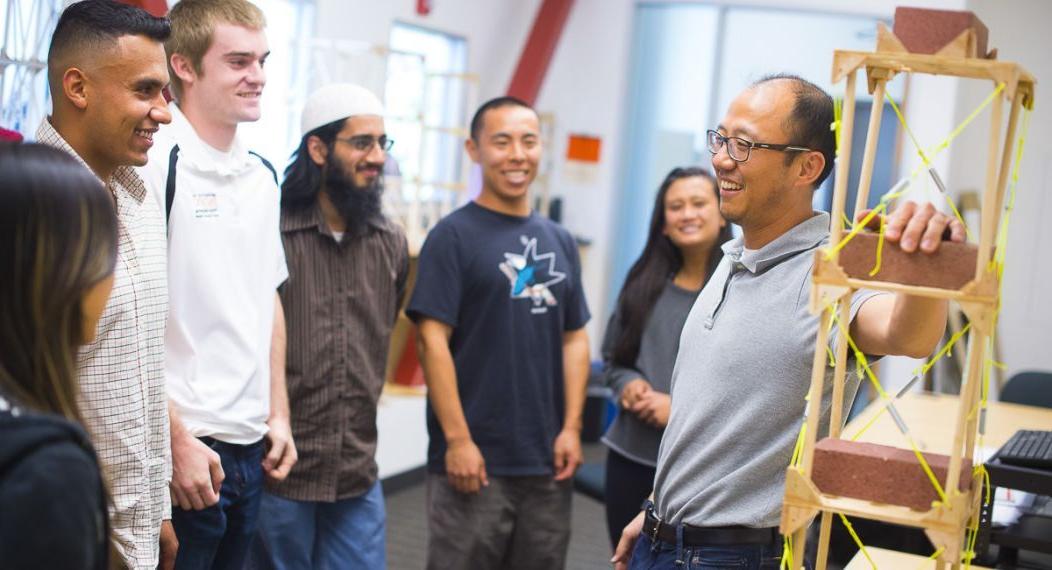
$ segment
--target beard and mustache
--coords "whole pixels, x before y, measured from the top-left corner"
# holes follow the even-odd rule
[[[329,199],[346,225],[346,234],[357,236],[364,235],[368,230],[370,223],[380,222],[382,216],[383,175],[377,176],[372,183],[364,186],[356,184],[353,174],[344,163],[337,161],[329,162],[324,173],[323,187]]]

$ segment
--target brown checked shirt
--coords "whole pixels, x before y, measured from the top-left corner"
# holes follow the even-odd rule
[[[281,229],[290,278],[279,289],[287,324],[287,377],[292,429],[300,459],[282,484],[268,484],[268,491],[293,500],[329,502],[359,496],[368,491],[377,480],[376,449],[376,409],[384,380],[389,341],[405,291],[408,269],[407,241],[402,230],[384,218],[372,223],[364,236],[345,235],[338,244],[316,205],[302,210],[282,210]]]

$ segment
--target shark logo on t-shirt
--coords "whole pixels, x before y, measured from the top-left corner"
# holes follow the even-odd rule
[[[522,253],[504,253],[505,261],[500,263],[498,267],[511,283],[511,299],[531,299],[533,306],[530,311],[535,314],[547,313],[547,307],[557,305],[557,301],[548,287],[565,280],[566,274],[555,269],[555,252],[537,254],[537,239],[521,235],[520,239],[524,247]]]

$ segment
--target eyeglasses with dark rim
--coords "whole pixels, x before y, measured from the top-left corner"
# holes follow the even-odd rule
[[[376,137],[369,135],[360,135],[347,138],[341,138],[337,137],[333,140],[351,145],[355,149],[363,152],[372,150],[374,145],[378,145],[382,151],[389,151],[393,146],[394,140],[390,139],[385,136]]]
[[[786,152],[809,152],[814,149],[795,145],[753,142],[739,137],[727,137],[714,130],[707,130],[707,143],[708,149],[714,156],[726,144],[728,151],[728,156],[733,160],[740,163],[748,160],[753,148]]]

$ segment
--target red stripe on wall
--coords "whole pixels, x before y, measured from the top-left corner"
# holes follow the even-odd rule
[[[507,94],[521,99],[532,105],[534,104],[575,0],[543,0],[534,23],[507,90]]]
[[[168,5],[166,0],[117,0],[124,3],[141,8],[153,15],[157,17],[165,16],[168,11]]]

